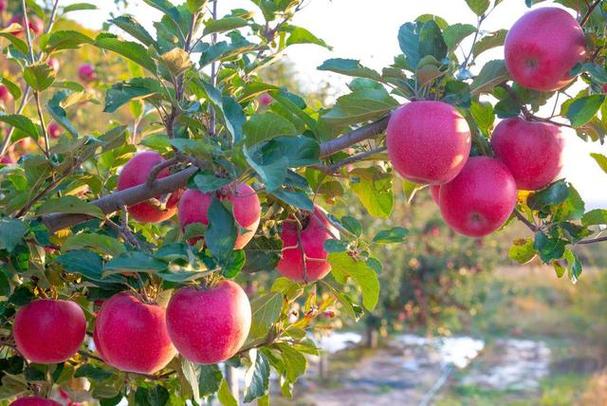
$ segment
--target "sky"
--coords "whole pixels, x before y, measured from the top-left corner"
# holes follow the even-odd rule
[[[297,45],[288,49],[285,56],[294,63],[300,81],[306,87],[312,89],[318,87],[324,82],[329,82],[339,93],[344,91],[349,78],[315,69],[325,60],[334,57],[358,59],[365,65],[380,70],[391,63],[394,56],[400,52],[397,39],[398,28],[404,23],[413,20],[420,15],[429,13],[438,15],[446,19],[449,24],[464,23],[476,24],[476,17],[468,8],[464,0],[308,0],[305,7],[295,18],[294,24],[307,28],[331,46],[330,50],[311,45]],[[587,143],[579,139],[573,131],[565,129],[566,144],[563,160],[563,176],[573,183],[587,203],[587,209],[607,206],[607,176],[589,156],[589,152],[599,152],[607,155],[607,147],[598,143]],[[524,0],[504,0],[483,23],[482,29],[488,31],[509,27],[528,10]],[[88,0],[98,6],[99,10],[73,13],[72,18],[91,28],[99,28],[114,6],[112,0]],[[130,7],[126,10],[152,31],[151,24],[160,14],[139,0],[129,0]],[[250,2],[242,0],[219,0],[219,15],[237,7],[252,8]],[[484,60],[503,59],[503,50],[499,48],[485,54]],[[553,106],[549,103],[547,110],[539,113],[549,115]],[[470,45],[470,38],[461,45],[467,51]]]

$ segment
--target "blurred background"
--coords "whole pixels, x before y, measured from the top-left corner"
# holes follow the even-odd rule
[[[346,196],[346,204],[330,208],[336,216],[351,214],[362,221],[369,236],[390,224],[404,226],[411,231],[405,245],[386,246],[383,251],[382,296],[377,311],[357,323],[343,321],[339,314],[325,314],[323,334],[317,337],[325,351],[323,357],[312,359],[310,370],[295,391],[296,399],[287,404],[309,405],[388,404],[415,404],[466,405],[602,405],[607,404],[607,251],[600,245],[575,248],[586,267],[577,285],[534,260],[521,267],[507,258],[514,239],[528,236],[528,231],[515,223],[488,239],[476,240],[455,236],[441,221],[437,208],[425,189],[412,197],[404,184],[396,187],[397,207],[389,220],[372,220],[349,191],[335,189]],[[315,70],[328,57],[358,58],[374,69],[388,64],[399,51],[396,36],[400,25],[425,13],[440,15],[450,23],[477,23],[463,0],[310,0],[296,21],[333,46],[331,51],[311,46],[292,47],[279,63],[261,73],[265,80],[306,96],[311,105],[328,105],[345,90],[348,78]],[[607,197],[606,176],[588,156],[589,151],[606,152],[604,145],[583,142],[572,132],[568,137],[563,175],[572,182],[587,202],[587,208],[607,206]],[[112,14],[132,13],[151,30],[156,13],[139,0],[97,0],[98,10],[73,13],[74,22],[61,20],[60,25],[90,32],[100,29]],[[118,57],[87,48],[62,54],[59,77],[76,77],[77,61],[93,63],[102,83],[111,83],[134,76],[133,68]],[[101,113],[103,88],[89,88],[86,99],[73,101],[88,107],[74,112],[73,122],[92,132],[108,124],[92,118]],[[489,31],[507,27],[527,10],[524,0],[505,0],[482,26]],[[221,0],[220,11],[237,7],[243,0]],[[501,49],[487,53],[486,60],[500,58]],[[118,112],[113,118],[120,123],[132,115]],[[253,288],[263,290],[266,284],[256,276]],[[145,117],[134,125],[145,129]],[[467,52],[470,43],[464,42],[461,50]]]

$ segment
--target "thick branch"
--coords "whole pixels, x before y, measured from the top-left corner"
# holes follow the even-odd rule
[[[389,115],[368,125],[366,125],[332,140],[326,142],[321,145],[321,157],[326,157],[364,140],[372,138],[382,133],[386,130],[389,119]]]

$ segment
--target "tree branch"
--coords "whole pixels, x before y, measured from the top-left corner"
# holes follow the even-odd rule
[[[386,130],[390,116],[386,116],[386,117],[352,131],[332,140],[326,142],[321,145],[321,151],[320,153],[321,157],[326,157],[353,145],[361,141],[372,138],[382,133]]]
[[[342,167],[346,165],[361,161],[380,153],[386,151],[386,146],[381,146],[349,157],[331,165],[317,165],[313,167],[318,169],[325,173],[330,174],[334,173]]]
[[[522,222],[533,232],[534,232],[538,231],[538,227],[527,219],[518,209],[515,209],[514,212],[515,216]]]
[[[600,4],[601,0],[596,0],[589,8],[587,12],[582,19],[580,23],[580,24],[582,27],[586,24],[595,8]]]

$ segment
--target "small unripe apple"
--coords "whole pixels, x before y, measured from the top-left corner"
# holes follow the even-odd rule
[[[35,396],[27,397],[20,398],[12,402],[9,406],[61,406],[61,404],[53,400]]]
[[[172,359],[176,353],[168,334],[166,322],[166,313],[164,308],[155,304],[145,304],[128,292],[123,292],[113,296],[104,302],[97,316],[93,338],[97,350],[105,362],[122,371],[144,374],[152,374],[164,368]]]
[[[178,215],[180,223],[183,229],[189,224],[198,223],[208,225],[208,210],[214,197],[231,202],[234,218],[240,229],[235,242],[235,249],[241,249],[248,244],[253,237],[258,227],[260,221],[261,209],[259,199],[255,190],[246,184],[241,183],[233,187],[214,193],[204,193],[198,190],[190,189],[184,192],[179,202],[178,209]]]
[[[169,333],[173,343],[181,355],[192,362],[203,364],[213,364],[224,361],[235,355],[244,343],[249,333],[251,322],[251,307],[245,292],[238,284],[229,280],[224,280],[208,288],[200,288],[188,287],[178,290],[171,299],[167,308],[167,324]]]
[[[273,100],[272,96],[267,93],[264,93],[260,95],[258,99],[260,106],[264,106],[265,107],[269,106],[272,102]]]
[[[95,69],[93,65],[88,63],[87,63],[80,65],[78,69],[78,75],[81,81],[88,83],[94,81],[97,77]]]
[[[22,355],[31,362],[46,364],[53,364],[66,361],[76,353],[84,340],[86,331],[86,322],[84,313],[78,304],[72,301],[62,300],[39,299],[32,302],[18,310],[13,327],[13,334],[17,348]]]
[[[564,138],[559,126],[553,124],[541,122],[532,122],[517,117],[503,120],[496,127],[492,134],[491,143],[497,159],[501,160],[511,172],[519,189],[528,190],[538,190],[548,185],[557,177],[562,167],[561,157],[564,146]]]
[[[322,209],[316,206],[313,211],[302,221],[303,229],[299,230],[299,223],[293,218],[285,220],[282,225],[281,237],[283,245],[281,258],[275,268],[284,276],[292,280],[300,282],[310,282],[319,280],[325,277],[331,270],[330,263],[326,260],[328,255],[324,248],[324,244],[327,239],[339,239],[339,231],[330,223]]]
[[[47,131],[49,136],[54,139],[59,138],[62,132],[62,129],[60,125],[55,122],[51,122],[48,126]]]
[[[5,85],[0,85],[0,101],[5,105],[6,105],[13,100],[13,96]]]
[[[392,113],[387,128],[386,144],[389,158],[395,170],[403,177],[416,183],[441,184],[448,182],[456,176],[465,164],[471,148],[471,136],[467,122],[454,107],[446,103],[435,101],[415,101],[401,107]]]
[[[149,151],[137,153],[123,168],[118,179],[118,190],[122,190],[143,184],[146,182],[152,169],[158,164],[165,160],[158,152]],[[138,221],[144,223],[157,223],[168,219],[176,213],[180,194],[179,192],[174,192],[168,198],[164,205],[149,201],[136,204],[128,207],[128,211],[131,216]],[[169,175],[169,170],[166,168],[158,173],[157,179],[165,177]]]
[[[439,203],[439,195],[441,186],[439,185],[430,185],[430,191],[432,199],[438,206]]]
[[[57,74],[60,68],[60,63],[58,59],[53,57],[49,57],[47,61],[47,65]]]
[[[516,204],[517,194],[516,183],[512,175],[504,164],[497,160],[489,157],[480,156],[470,158],[458,176],[450,182],[441,186],[440,193],[440,207],[443,218],[450,227],[461,234],[473,237],[482,237],[495,231],[503,225],[512,213]]]
[[[574,79],[569,73],[575,65],[584,61],[586,53],[584,32],[576,19],[563,9],[554,7],[545,7],[532,10],[519,19],[510,29],[505,40],[504,49],[506,66],[511,76],[516,82],[525,87],[541,91],[555,91],[569,84]]]

